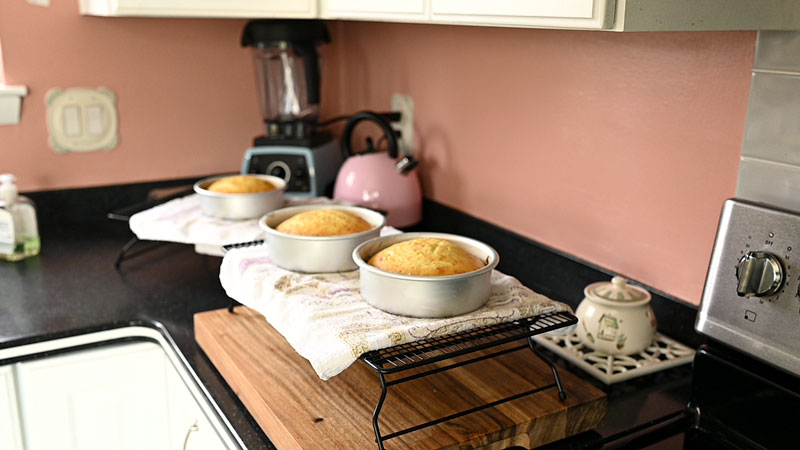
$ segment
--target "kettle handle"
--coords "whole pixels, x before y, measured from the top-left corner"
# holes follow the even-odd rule
[[[388,120],[383,115],[370,111],[362,111],[350,117],[344,129],[342,137],[342,149],[345,158],[353,155],[351,143],[353,131],[358,123],[367,120],[377,123],[381,128],[387,140],[389,156],[393,159],[397,158],[399,154],[397,138]]]

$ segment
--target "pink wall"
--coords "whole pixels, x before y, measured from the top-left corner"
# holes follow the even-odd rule
[[[0,171],[16,173],[22,191],[92,186],[196,176],[225,171],[238,171],[244,149],[261,130],[252,66],[248,52],[239,46],[243,20],[186,20],[103,18],[79,16],[77,0],[53,1],[50,8],[34,7],[23,0],[2,0],[0,4],[0,39],[3,45],[7,83],[28,85],[31,94],[24,99],[21,123],[16,126],[0,126]],[[107,86],[117,93],[120,122],[120,145],[112,151],[60,155],[48,148],[44,96],[50,88],[93,87]]]
[[[426,196],[686,300],[698,304],[721,202],[734,193],[756,33],[618,33],[332,22],[333,40],[325,66],[324,111],[329,115],[369,108],[386,109],[392,92],[408,93],[414,98],[424,187]],[[237,45],[244,20],[112,19],[79,16],[76,1],[57,1],[42,9],[20,0],[0,2],[0,39],[3,44],[7,82],[28,85],[21,125],[0,127],[0,171],[17,173],[22,191],[103,185],[194,176],[239,169],[242,153],[261,128],[249,53]],[[43,95],[52,87],[110,87],[118,94],[122,143],[114,151],[59,155],[48,148]],[[532,263],[529,270],[549,270]]]
[[[338,53],[340,106],[343,111],[388,107],[392,92],[408,93],[414,98],[425,196],[654,287],[698,305],[723,199],[734,196],[754,48],[755,32],[692,33],[615,33],[341,22],[333,30]],[[529,270],[550,270],[532,263]]]

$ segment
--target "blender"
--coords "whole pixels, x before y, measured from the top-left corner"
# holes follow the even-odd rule
[[[245,47],[251,47],[262,115],[266,129],[264,135],[255,138],[253,147],[246,150],[241,173],[267,174],[283,178],[287,184],[286,195],[311,198],[331,194],[338,170],[342,163],[342,154],[338,143],[329,133],[321,131],[318,123],[321,94],[321,58],[318,46],[331,41],[325,22],[314,20],[288,20],[254,20],[247,23],[243,32],[241,44]]]

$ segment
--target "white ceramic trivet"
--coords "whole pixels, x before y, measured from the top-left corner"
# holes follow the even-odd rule
[[[653,343],[641,352],[625,356],[616,356],[604,354],[591,349],[583,344],[576,333],[566,336],[534,336],[535,341],[542,346],[550,350],[584,370],[608,385],[692,362],[695,350],[658,332]]]

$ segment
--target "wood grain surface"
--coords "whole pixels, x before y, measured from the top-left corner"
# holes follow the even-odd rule
[[[380,394],[380,382],[377,374],[360,361],[329,381],[322,381],[310,366],[260,314],[245,307],[236,307],[234,315],[223,309],[195,314],[195,339],[273,443],[280,449],[377,449],[372,423],[372,414]],[[531,448],[594,428],[602,422],[606,408],[605,393],[561,368],[561,378],[568,396],[565,403],[559,401],[556,389],[548,389],[437,425],[396,437],[385,442],[385,450],[406,449],[500,449],[516,445]],[[554,382],[550,369],[529,350],[525,349],[390,387],[380,418],[381,433],[384,435]]]

